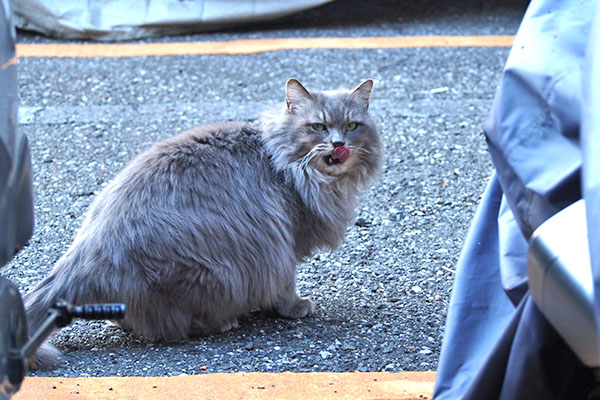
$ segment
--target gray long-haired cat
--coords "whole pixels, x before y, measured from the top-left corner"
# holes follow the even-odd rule
[[[25,301],[31,332],[38,328],[47,315],[48,308],[59,298],[77,304],[89,302],[118,302],[127,304],[127,315],[120,325],[142,336],[168,340],[226,331],[237,326],[237,317],[253,309],[272,310],[286,318],[302,318],[314,313],[315,303],[296,294],[295,276],[297,263],[319,249],[335,249],[341,244],[347,227],[354,218],[359,192],[377,173],[382,159],[382,146],[377,128],[367,112],[373,81],[369,79],[351,91],[308,92],[298,81],[291,79],[286,84],[286,105],[282,111],[263,115],[260,126],[243,123],[226,123],[205,125],[157,143],[136,158],[97,196],[72,244],[47,277],[26,296]],[[53,364],[56,350],[47,345],[38,354],[38,367]]]

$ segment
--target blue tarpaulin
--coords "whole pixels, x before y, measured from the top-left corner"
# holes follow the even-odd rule
[[[593,368],[584,364],[541,311],[529,292],[528,257],[529,241],[536,230],[553,216],[580,199],[585,199],[591,265],[596,297],[600,286],[600,93],[600,17],[595,0],[534,0],[530,4],[519,29],[508,59],[484,130],[495,171],[483,196],[457,265],[457,274],[449,308],[434,394],[435,399],[585,399],[597,386]]]

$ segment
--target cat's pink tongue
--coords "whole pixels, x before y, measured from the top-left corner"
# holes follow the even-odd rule
[[[332,154],[331,155],[331,159],[339,161],[337,162],[344,163],[350,156],[350,152],[348,148],[344,146],[339,146],[334,149]]]

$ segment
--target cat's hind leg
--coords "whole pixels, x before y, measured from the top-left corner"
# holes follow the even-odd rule
[[[225,324],[221,325],[220,333],[224,333],[228,331],[233,329],[237,329],[239,327],[239,323],[236,317],[235,319],[226,322]]]
[[[138,336],[145,337],[152,340],[173,341],[185,340],[189,338],[191,323],[193,317],[193,313],[185,307],[184,303],[180,297],[174,296],[171,292],[167,291],[162,292],[158,290],[150,292],[131,290],[127,292],[127,296],[120,299],[120,301],[126,302],[127,312],[124,319],[116,322],[116,324],[126,330],[131,331]]]

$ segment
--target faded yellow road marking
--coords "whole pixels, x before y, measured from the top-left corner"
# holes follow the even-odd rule
[[[61,57],[80,58],[103,57],[108,58],[154,56],[198,55],[217,54],[250,54],[281,50],[303,49],[377,49],[431,47],[510,47],[514,40],[514,36],[397,36],[399,37],[318,38],[249,39],[214,42],[182,42],[160,43],[116,43],[108,44],[104,43],[82,44],[67,43],[53,44],[17,44],[17,54],[19,58],[34,57]]]

